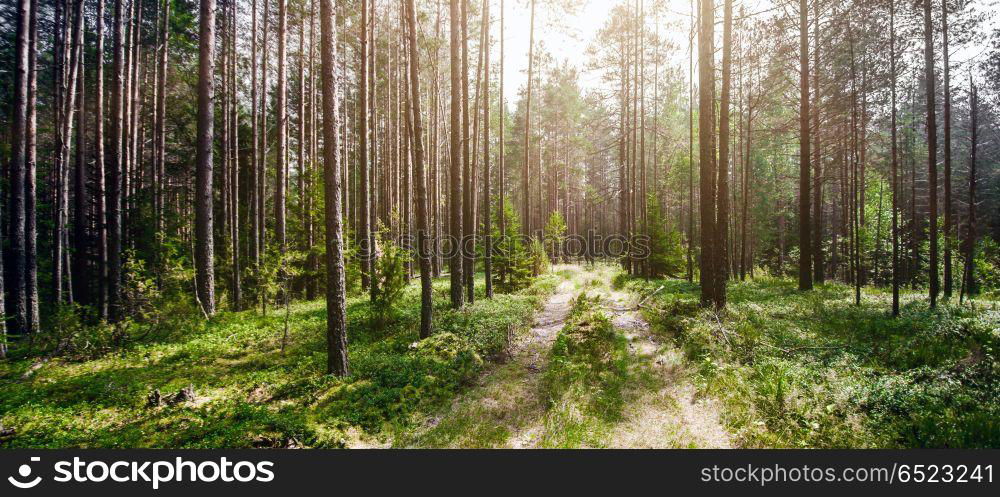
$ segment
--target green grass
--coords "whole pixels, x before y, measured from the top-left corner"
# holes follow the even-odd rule
[[[465,388],[478,372],[484,360],[502,354],[511,329],[528,325],[542,297],[552,291],[559,277],[552,275],[539,278],[530,288],[516,295],[499,295],[492,301],[481,299],[459,311],[449,309],[447,280],[435,281],[435,337],[418,344],[419,289],[412,284],[382,328],[370,327],[372,312],[366,296],[350,297],[348,307],[350,377],[336,378],[325,374],[325,307],[322,301],[296,303],[291,306],[289,342],[281,352],[284,311],[272,309],[265,318],[256,312],[224,313],[169,341],[133,345],[121,352],[82,362],[56,357],[25,377],[35,360],[26,357],[0,363],[0,426],[14,429],[14,436],[0,441],[3,448],[112,447],[342,447],[359,438],[378,438],[388,430],[408,426],[419,411],[437,408]],[[155,388],[165,395],[193,385],[197,399],[172,406],[146,407],[146,398]]]
[[[836,283],[819,285],[812,292],[799,292],[793,280],[763,278],[729,285],[729,308],[721,314],[697,308],[698,286],[675,280],[656,281],[618,280],[634,292],[647,295],[664,286],[647,304],[645,314],[659,333],[676,341],[696,371],[700,390],[722,401],[724,423],[743,447],[1000,447],[1000,306],[990,300],[978,300],[973,308],[946,301],[933,311],[928,308],[924,293],[904,293],[902,315],[894,320],[889,314],[891,294],[879,289],[865,289],[861,306],[854,305],[852,288]]]
[[[548,403],[544,431],[538,446],[550,448],[563,448],[600,445],[604,434],[623,419],[623,412],[629,392],[629,384],[635,381],[630,366],[631,361],[625,337],[615,329],[608,314],[602,308],[600,296],[589,297],[584,291],[574,299],[565,325],[559,332],[550,352],[550,361],[542,379],[542,392]]]

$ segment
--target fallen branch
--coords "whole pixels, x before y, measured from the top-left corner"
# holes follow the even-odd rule
[[[633,310],[639,310],[643,305],[646,301],[661,291],[665,287],[661,284],[657,289],[645,297],[636,304]]]

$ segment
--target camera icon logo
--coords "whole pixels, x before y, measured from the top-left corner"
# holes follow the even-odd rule
[[[40,483],[42,479],[40,476],[28,481],[23,482],[13,476],[8,477],[8,481],[14,486],[21,489],[29,489],[34,487]],[[32,473],[32,467],[28,464],[22,464],[18,469],[18,475],[22,478],[28,479]],[[40,457],[31,457],[30,462],[40,462]]]

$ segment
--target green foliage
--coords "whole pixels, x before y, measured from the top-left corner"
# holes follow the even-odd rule
[[[648,225],[649,245],[648,266],[651,277],[659,278],[664,277],[676,277],[683,272],[686,266],[686,256],[682,242],[682,234],[673,230],[667,231],[666,222],[655,197],[651,197],[648,203]]]
[[[978,242],[974,256],[975,264],[975,279],[979,289],[996,294],[1000,294],[1000,243],[987,236],[983,236]],[[961,267],[956,266],[960,279],[961,275]],[[974,294],[976,289],[974,288],[972,293]]]
[[[528,287],[531,283],[532,273],[531,261],[520,237],[521,225],[519,218],[511,202],[507,200],[503,205],[504,229],[502,233],[499,221],[499,208],[492,210],[493,219],[491,225],[492,237],[495,242],[495,251],[493,259],[493,269],[494,285],[499,292],[512,293]]]
[[[588,412],[603,420],[614,421],[620,419],[624,401],[623,391],[629,378],[628,367],[628,353],[625,339],[615,331],[610,319],[600,308],[600,297],[589,297],[584,293],[574,298],[566,324],[559,333],[550,353],[552,358],[543,378],[543,385],[551,406],[559,406],[567,402],[577,403]]]
[[[548,271],[550,267],[550,262],[545,250],[545,248],[541,240],[534,238],[531,242],[528,252],[528,262],[530,266],[532,275],[537,276]]]
[[[753,281],[730,284],[728,310],[721,314],[696,307],[698,286],[675,280],[644,282],[633,279],[626,286],[643,295],[662,285],[665,289],[651,299],[646,312],[655,330],[678,343],[695,367],[701,391],[719,398],[723,405],[723,420],[744,447],[993,447],[1000,444],[1000,396],[998,392],[1000,331],[996,310],[975,310],[943,302],[936,311],[928,310],[921,295],[903,295],[903,314],[895,320],[888,315],[890,294],[867,295],[860,306],[854,306],[852,289],[840,284],[819,285],[811,292],[798,292],[794,281],[763,276]]]
[[[190,299],[177,303],[171,293],[174,280],[191,289],[190,265],[181,274],[164,273],[161,294],[149,297],[158,309],[177,311],[176,323],[167,311],[151,313],[147,322],[129,324],[129,342],[114,354],[84,354],[79,357],[57,356],[42,364],[21,355],[0,363],[0,424],[15,431],[13,436],[0,441],[0,448],[115,447],[183,448],[344,447],[356,436],[377,437],[388,427],[412,427],[414,413],[437,408],[468,385],[482,367],[482,359],[503,346],[510,329],[528,325],[541,296],[554,287],[551,278],[542,278],[518,295],[498,295],[494,302],[484,300],[460,310],[435,312],[435,336],[419,342],[419,287],[409,284],[397,299],[392,319],[381,330],[369,326],[375,309],[366,294],[348,299],[351,377],[337,378],[326,374],[325,310],[321,301],[292,303],[289,316],[289,335],[284,353],[281,348],[284,313],[222,312],[207,322],[200,318]],[[148,408],[146,399],[154,389],[168,395],[193,385],[194,400]],[[435,308],[448,309],[447,278],[434,281]],[[76,328],[76,314],[68,309],[58,315],[64,329]],[[114,330],[94,327],[94,333]]]
[[[380,318],[385,319],[389,317],[394,307],[399,301],[408,285],[408,277],[406,265],[410,260],[410,253],[402,248],[393,241],[379,235],[377,244],[379,253],[376,261],[374,277],[378,290],[374,304],[376,313]]]
[[[566,237],[567,227],[564,218],[560,212],[557,210],[551,213],[544,230],[545,248],[549,255],[551,261],[558,262],[562,256],[562,250]]]

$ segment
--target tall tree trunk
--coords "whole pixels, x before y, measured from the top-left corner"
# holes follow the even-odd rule
[[[267,236],[266,209],[267,179],[266,170],[269,140],[268,119],[269,85],[268,81],[269,55],[270,8],[267,0],[263,0],[262,5],[262,34],[261,49],[262,53],[261,70],[261,82],[259,110],[260,114],[259,137],[259,152],[258,156],[256,193],[258,225],[257,240],[258,260],[263,260],[267,255],[266,244]],[[267,298],[265,289],[261,286],[258,291],[262,311],[266,312]]]
[[[408,31],[409,67],[409,91],[410,111],[407,115],[413,135],[414,178],[416,198],[417,246],[421,284],[421,313],[420,338],[428,338],[431,333],[433,304],[432,300],[433,294],[431,272],[430,254],[428,250],[427,224],[427,203],[426,180],[424,170],[424,152],[421,138],[423,131],[421,116],[419,81],[419,47],[417,43],[414,0],[403,0],[405,4],[405,14]]]
[[[25,184],[28,100],[30,60],[29,50],[30,34],[30,23],[32,16],[32,5],[29,0],[18,0],[16,18],[15,66],[12,134],[10,171],[11,179],[11,197],[12,249],[13,271],[8,273],[13,281],[11,292],[14,310],[13,331],[20,334],[27,331],[27,312],[25,286],[25,255],[24,200]],[[6,357],[6,324],[0,324],[0,358]],[[0,292],[0,303],[4,295]]]
[[[358,231],[362,278],[362,285],[366,288],[373,288],[374,272],[374,264],[371,227],[371,219],[374,215],[371,208],[370,163],[370,150],[369,141],[370,135],[369,108],[372,104],[368,101],[369,91],[369,85],[374,83],[369,81],[369,67],[373,62],[369,60],[369,43],[368,37],[369,29],[369,0],[361,0],[361,18],[359,38],[360,68],[360,83],[358,100],[359,114],[359,141],[358,145],[360,154],[358,175],[359,179],[359,197],[358,204],[359,216]]]
[[[890,80],[891,108],[891,170],[892,192],[892,316],[898,318],[900,311],[900,305],[899,288],[900,284],[899,263],[899,228],[898,224],[899,202],[898,154],[897,125],[897,96],[896,92],[897,78],[896,45],[895,16],[895,6],[896,0],[889,0],[890,12]]]
[[[123,101],[124,81],[123,18],[123,0],[115,0],[113,36],[113,81],[111,111],[111,163],[108,177],[106,209],[108,238],[108,283],[109,321],[116,322],[123,318],[121,306],[122,250],[121,200],[122,150]]]
[[[699,19],[700,24],[698,45],[699,49],[699,133],[701,245],[700,275],[701,285],[701,304],[706,307],[715,303],[714,284],[716,276],[715,257],[716,183],[715,107],[714,48],[714,2],[710,0],[702,0]]]
[[[531,6],[529,36],[529,43],[527,85],[525,97],[525,111],[524,154],[522,168],[522,177],[523,213],[522,220],[524,235],[531,237],[531,229],[529,175],[531,128],[531,111],[534,65],[535,0],[531,0]]]
[[[694,272],[694,258],[693,254],[694,240],[694,209],[693,205],[694,197],[693,166],[693,147],[694,127],[693,123],[694,107],[694,46],[696,17],[695,12],[695,0],[691,0],[691,16],[689,40],[689,77],[688,100],[689,147],[688,162],[688,212],[687,255],[687,282],[693,282]],[[701,55],[699,52],[699,66]]]
[[[158,84],[156,108],[156,122],[154,126],[154,132],[156,144],[155,175],[157,179],[154,187],[155,233],[157,239],[158,265],[162,264],[163,240],[166,234],[165,230],[166,182],[166,140],[165,121],[167,77],[167,69],[169,54],[170,0],[162,0],[161,4],[160,51],[158,67]],[[99,249],[106,252],[106,242],[102,241]],[[97,181],[103,182],[103,174]]]
[[[26,234],[25,245],[27,326],[26,333],[36,333],[40,328],[39,297],[37,275],[37,214],[36,210],[37,136],[37,94],[38,14],[38,0],[30,0],[28,63],[27,109],[25,139],[25,230]],[[0,264],[0,279],[2,279],[2,264]],[[0,315],[5,311],[0,306]],[[99,41],[99,46],[103,48],[103,43]],[[0,284],[0,296],[3,289]]]
[[[728,256],[729,200],[728,171],[730,136],[730,107],[732,52],[732,0],[725,0],[724,8],[722,85],[720,102],[718,174],[717,189],[717,198],[718,208],[716,222],[716,245],[715,249],[716,267],[714,295],[715,305],[720,308],[726,305],[726,283],[728,279]]]
[[[505,119],[507,112],[504,91],[505,63],[505,5],[504,0],[500,0],[500,53],[498,83],[499,102],[498,151],[498,183],[497,187],[498,197],[497,207],[498,231],[502,237],[500,241],[506,249],[510,247],[506,229],[506,168],[505,145]],[[505,280],[505,271],[506,265],[500,265],[498,277],[502,284]]]
[[[212,316],[215,312],[215,301],[213,223],[213,146],[214,104],[215,38],[215,0],[200,0],[198,108],[196,162],[195,233],[195,260],[198,298],[205,315]]]
[[[237,43],[238,31],[237,27],[238,9],[238,2],[232,1],[229,24],[230,36],[230,79],[229,98],[232,103],[230,113],[232,154],[231,177],[230,235],[232,264],[232,306],[235,311],[242,310],[242,297],[240,253],[240,202],[239,133],[239,102],[237,88]]]
[[[969,185],[969,201],[965,263],[962,286],[960,292],[960,304],[966,294],[970,296],[977,294],[975,275],[976,215],[977,150],[978,146],[978,121],[979,101],[977,87],[972,84],[970,76],[970,142]]]
[[[924,0],[923,12],[924,28],[924,49],[926,105],[927,119],[926,125],[927,137],[928,161],[929,228],[930,253],[929,260],[929,287],[930,307],[935,309],[939,292],[938,231],[938,200],[937,191],[938,187],[937,166],[937,141],[935,95],[934,52],[932,19],[931,10],[931,0]]]
[[[285,198],[286,190],[287,158],[287,115],[286,60],[287,50],[286,46],[287,30],[287,0],[277,0],[278,6],[278,42],[277,65],[277,92],[275,104],[277,131],[277,148],[275,166],[275,187],[274,200],[275,232],[280,254],[284,254],[286,250],[286,202]],[[282,270],[282,278],[284,281],[284,270]]]
[[[799,162],[800,167],[799,202],[799,247],[800,251],[799,270],[799,290],[811,290],[813,285],[811,226],[810,187],[810,139],[809,118],[810,112],[809,97],[809,41],[808,18],[808,0],[799,0],[800,74],[800,139]]]
[[[327,372],[337,376],[345,376],[349,374],[347,346],[346,305],[343,233],[340,188],[340,176],[338,140],[339,116],[339,103],[337,98],[335,69],[337,53],[336,30],[333,19],[335,15],[333,0],[320,0],[321,38],[321,62],[323,103],[325,226],[326,232],[327,302],[327,339],[328,349]]]
[[[72,254],[73,292],[76,301],[84,305],[90,304],[89,293],[90,278],[86,275],[88,266],[87,247],[87,230],[89,221],[87,214],[87,203],[86,144],[86,138],[84,130],[86,129],[85,100],[85,71],[84,53],[81,47],[78,63],[78,75],[76,88],[77,96],[77,125],[78,131],[74,165],[74,171],[73,250]],[[83,28],[82,1],[81,3],[81,29]],[[83,38],[81,33],[80,42]]]
[[[483,159],[484,163],[483,174],[483,218],[484,226],[483,230],[485,247],[484,252],[485,293],[488,299],[493,298],[492,261],[493,242],[491,228],[491,179],[490,156],[490,106],[491,102],[489,97],[490,81],[490,36],[491,20],[488,0],[483,1],[483,17],[485,42],[481,49],[484,53],[484,71],[483,126],[484,130],[483,141]]]
[[[250,231],[248,243],[248,253],[249,261],[255,269],[260,267],[260,259],[259,233],[262,228],[259,223],[258,206],[258,184],[261,180],[258,175],[260,135],[261,131],[259,128],[261,111],[259,107],[260,99],[258,93],[258,0],[253,0],[251,19],[251,137],[251,151],[248,175],[249,179],[248,184],[247,201],[249,205]]]
[[[811,115],[812,121],[812,134],[813,140],[811,144],[813,168],[812,189],[812,247],[813,283],[823,283],[825,278],[825,264],[823,250],[823,166],[820,145],[821,122],[820,115],[820,94],[821,90],[819,70],[820,42],[820,0],[813,0],[813,61],[812,74],[813,78]]]
[[[943,41],[942,46],[943,68],[943,100],[944,177],[944,276],[944,295],[946,299],[951,297],[953,288],[952,263],[952,241],[954,236],[952,198],[952,179],[951,114],[952,101],[950,87],[950,80],[948,10],[948,0],[942,0],[942,27]]]
[[[469,0],[462,0],[461,11],[461,22],[462,50],[461,62],[462,72],[461,88],[462,92],[462,130],[463,190],[463,237],[460,244],[462,250],[464,286],[466,291],[466,301],[471,304],[474,300],[475,250],[475,230],[474,207],[475,196],[473,188],[472,150],[470,148],[473,136],[470,132],[471,123],[469,89],[468,24],[469,17],[468,8]]]
[[[450,0],[450,78],[451,82],[450,117],[450,169],[449,173],[450,189],[449,207],[450,211],[450,231],[449,236],[451,241],[449,266],[450,270],[450,291],[452,308],[460,308],[463,304],[464,297],[463,286],[463,262],[462,251],[463,229],[463,211],[462,156],[461,149],[463,140],[462,131],[462,84],[460,4],[463,0]]]

